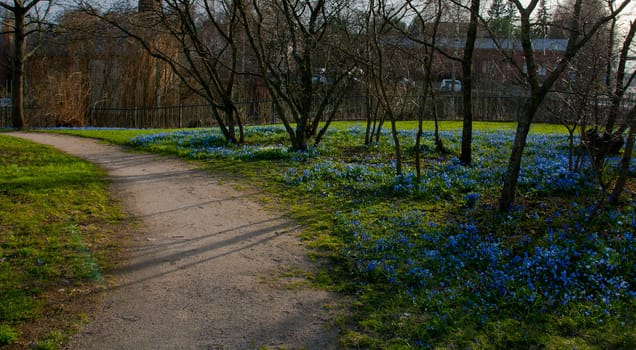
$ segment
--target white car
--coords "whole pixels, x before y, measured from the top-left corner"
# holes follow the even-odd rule
[[[439,91],[444,92],[460,92],[462,89],[462,85],[461,81],[452,79],[443,79],[441,83],[439,89]]]

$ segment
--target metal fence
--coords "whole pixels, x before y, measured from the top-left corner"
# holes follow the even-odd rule
[[[8,128],[12,127],[12,125],[11,108],[7,107],[4,107],[0,108],[0,128]]]
[[[208,105],[186,105],[149,108],[95,108],[88,111],[85,121],[86,126],[97,127],[142,128],[179,128],[216,126],[216,122],[213,117],[213,107]],[[432,120],[436,109],[439,120],[462,120],[462,99],[461,94],[436,95],[434,109],[430,99],[426,109],[421,108],[421,96],[400,96],[394,98],[395,109],[398,113],[397,117],[401,120],[416,120],[421,113],[425,120]],[[477,121],[517,121],[524,108],[528,97],[520,96],[486,95],[474,95],[473,100],[473,119]],[[272,100],[260,100],[241,103],[237,105],[246,125],[266,124],[278,122]],[[336,121],[357,121],[365,119],[369,102],[366,96],[351,96],[344,99],[338,106],[335,116]],[[565,102],[553,96],[545,101],[535,118],[535,122],[560,123],[563,119],[563,113],[569,113]],[[42,111],[35,109],[26,109],[25,114],[29,127],[54,127],[59,125]],[[608,99],[593,100],[589,106],[587,118],[597,120],[602,119],[609,109]],[[11,108],[0,108],[0,128],[12,127]],[[623,101],[621,111],[626,111],[634,105],[636,98],[631,96]],[[380,109],[372,109],[369,114],[381,113]],[[377,106],[377,102],[372,99],[370,105]]]
[[[216,126],[211,105],[197,105],[195,106],[180,106],[149,108],[115,109],[100,108],[90,111],[87,120],[88,126],[103,127],[152,128],[179,128]],[[522,109],[525,98],[517,96],[483,96],[474,99],[474,119],[488,121],[516,121]],[[265,124],[279,122],[272,100],[261,100],[241,103],[237,105],[244,118],[245,124]],[[416,120],[419,114],[423,113],[424,119],[432,120],[434,115],[432,105],[425,109],[420,108],[421,102],[421,96],[402,96],[394,98],[396,104],[395,109],[398,113],[397,117],[401,120]],[[335,114],[335,121],[357,121],[364,120],[367,113],[367,96],[353,96],[345,99],[340,103]],[[446,95],[436,97],[436,107],[439,120],[462,120],[462,99],[460,95]],[[549,121],[550,117],[546,114],[537,117],[537,121]],[[370,114],[381,113],[379,109],[373,109]],[[378,101],[371,101],[371,106],[376,106]]]

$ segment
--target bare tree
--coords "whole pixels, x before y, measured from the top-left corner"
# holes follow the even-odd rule
[[[625,93],[635,75],[630,76],[626,70],[628,57],[636,28],[632,25],[625,36],[622,47],[614,47],[616,41],[620,39],[621,34],[613,20],[604,32],[600,32],[594,40],[594,44],[587,48],[577,57],[575,67],[580,71],[577,78],[577,92],[581,89],[581,83],[588,81],[590,96],[584,105],[589,105],[593,113],[591,117],[580,125],[581,133],[581,148],[586,150],[590,160],[590,164],[600,189],[598,202],[599,206],[605,202],[613,180],[612,176],[608,176],[606,159],[609,154],[617,154],[624,143],[624,131],[630,128],[629,114],[624,103]],[[617,198],[610,196],[610,201]],[[604,5],[600,2],[597,6]]]
[[[630,53],[632,49],[632,44],[636,35],[636,21],[632,21],[628,32],[625,38],[621,49],[617,73],[616,85],[612,99],[612,104],[605,131],[611,135],[620,135],[622,138],[622,132],[613,130],[622,99],[627,87],[636,79],[636,70],[632,71],[627,78],[626,69],[626,64]],[[629,132],[626,144],[620,164],[619,171],[619,176],[614,185],[614,188],[609,197],[609,203],[614,204],[618,202],[620,196],[624,189],[628,176],[634,145],[634,140],[636,133],[636,106],[633,106],[626,119],[624,127],[619,129],[629,128]],[[601,153],[606,153],[610,145],[603,145]]]
[[[415,19],[422,31],[422,34],[426,34],[427,22],[432,24],[430,41],[430,45],[424,45],[424,55],[421,60],[424,73],[424,81],[420,103],[420,110],[418,114],[418,126],[415,147],[416,178],[418,182],[421,181],[422,172],[421,169],[421,141],[423,130],[423,118],[428,102],[429,92],[434,97],[434,93],[431,81],[433,62],[435,58],[435,52],[438,28],[442,16],[443,8],[441,0],[435,1],[425,4],[426,8],[431,7],[435,9],[429,12],[432,16],[432,23],[431,19],[424,15],[423,9],[419,9],[414,6],[413,2],[409,1],[407,3],[410,8],[415,14]],[[439,134],[437,115],[434,111],[435,131],[435,141],[436,149],[441,152],[444,148]]]
[[[628,114],[623,101],[626,89],[632,78],[626,77],[626,63],[634,33],[634,26],[630,28],[625,36],[622,48],[616,45],[622,34],[617,25],[617,18],[614,18],[599,30],[590,41],[572,61],[568,72],[555,86],[556,93],[550,95],[562,97],[571,113],[562,113],[558,118],[567,126],[570,136],[570,171],[579,170],[584,164],[583,160],[589,158],[591,167],[599,186],[599,205],[603,204],[608,195],[613,178],[607,173],[606,160],[608,153],[618,153],[624,142],[624,131],[630,127]],[[586,2],[582,9],[586,19],[597,19],[612,12],[614,1],[595,0]],[[573,157],[573,138],[575,130],[580,130],[581,142],[578,148],[578,157],[575,165]],[[556,24],[561,28],[566,28],[567,12],[562,6],[557,13],[559,20]],[[619,198],[609,195],[610,202]],[[616,182],[615,189],[620,187]]]
[[[420,95],[417,101],[417,112],[418,125],[415,143],[415,155],[416,177],[417,181],[421,181],[421,145],[423,130],[423,119],[429,105],[429,96],[434,98],[434,94],[432,82],[433,66],[436,54],[439,49],[437,45],[437,35],[442,15],[446,9],[441,0],[409,1],[404,3],[401,7],[392,11],[394,17],[407,12],[413,18],[409,26],[405,28],[397,24],[395,19],[390,17],[385,18],[404,38],[405,43],[402,48],[390,48],[389,51],[406,51],[402,54],[407,56],[409,61],[416,62],[418,76],[422,79],[422,84],[418,91]],[[434,100],[431,108],[434,112],[435,128],[435,144],[438,151],[444,152],[443,144],[439,136],[437,115]]]
[[[41,32],[46,25],[45,21],[50,10],[51,4],[51,0],[31,0],[25,1],[21,0],[5,1],[0,1],[0,7],[4,8],[13,17],[5,19],[8,23],[13,35],[14,46],[12,54],[12,79],[13,127],[20,129],[26,126],[24,111],[24,88],[25,64],[28,59],[37,49],[37,44],[32,51],[27,51],[27,39],[31,34]]]
[[[452,20],[456,21],[456,40],[459,40],[459,25],[462,20],[461,10],[466,10],[469,14],[469,21],[466,29],[465,40],[461,55],[457,52],[449,53],[436,43],[437,29],[435,29],[434,37],[430,38],[415,38],[407,32],[402,33],[411,40],[431,50],[426,56],[432,58],[434,53],[439,53],[442,58],[461,63],[463,84],[462,89],[462,113],[463,117],[462,138],[460,161],[464,164],[469,166],[472,162],[472,137],[473,105],[472,101],[473,81],[473,57],[478,27],[480,20],[480,0],[471,0],[468,7],[465,1],[453,0],[452,3],[456,7],[458,15]],[[417,9],[413,6],[413,2],[409,1],[406,4],[411,12],[415,13],[416,17],[422,14],[422,10]],[[436,143],[441,150],[443,147],[437,138]],[[432,65],[426,79],[430,80],[431,76],[430,72]],[[426,7],[433,7],[434,5],[426,3]],[[438,7],[442,12],[441,2]],[[435,20],[439,23],[440,17]],[[450,12],[446,8],[444,12]],[[429,87],[425,87],[426,92]]]
[[[314,144],[318,143],[335,115],[347,86],[351,82],[350,75],[355,68],[353,63],[343,59],[341,45],[346,45],[350,28],[342,25],[343,17],[341,13],[348,7],[348,1],[339,0],[298,1],[290,0],[273,0],[269,1],[245,0],[241,2],[240,10],[249,44],[255,56],[258,67],[257,75],[265,82],[277,113],[289,135],[293,150],[306,150],[312,138]],[[320,122],[324,119],[325,122],[319,131]],[[347,48],[355,49],[354,45]]]
[[[375,140],[378,144],[385,121],[390,120],[396,156],[396,168],[399,175],[401,171],[401,148],[397,136],[396,119],[405,109],[407,103],[407,98],[415,82],[410,79],[409,66],[406,62],[411,59],[417,60],[417,55],[413,55],[407,52],[404,47],[403,36],[408,38],[407,29],[402,21],[406,4],[400,7],[394,7],[387,1],[368,1],[360,23],[365,29],[360,41],[364,42],[365,50],[360,56],[352,57],[364,68],[366,95],[366,124],[365,145],[369,145]]]
[[[418,131],[416,137],[415,151],[416,175],[418,182],[421,178],[421,167],[420,150],[423,122],[423,118],[430,105],[433,113],[435,124],[435,132],[434,136],[436,148],[439,152],[446,152],[439,136],[439,130],[435,97],[432,81],[433,73],[433,67],[436,55],[455,61],[462,62],[457,53],[450,53],[437,44],[438,36],[438,31],[443,14],[449,11],[448,5],[436,0],[426,0],[422,1],[407,1],[400,6],[393,8],[385,4],[388,2],[379,2],[378,12],[382,13],[384,20],[383,24],[389,23],[393,30],[398,32],[404,38],[390,40],[382,39],[383,46],[387,46],[386,42],[396,42],[401,44],[384,50],[375,50],[381,54],[386,51],[391,53],[400,52],[418,67],[416,71],[417,75],[423,82],[418,90],[420,97],[415,103],[418,107],[416,112],[418,116]],[[400,24],[405,15],[413,18],[410,25],[406,27]],[[389,68],[384,68],[383,71],[389,71]],[[377,66],[377,62],[369,61]],[[429,97],[433,100],[429,105]],[[470,143],[471,138],[465,140]],[[399,150],[396,146],[396,155]],[[460,5],[456,4],[459,10]],[[388,61],[385,57],[384,61]]]
[[[618,63],[616,69],[616,78],[613,86],[608,86],[610,98],[610,107],[604,129],[605,139],[611,140],[617,137],[621,137],[622,132],[626,127],[619,127],[617,131],[615,128],[619,118],[619,111],[621,107],[621,102],[628,87],[634,78],[633,73],[630,77],[626,77],[627,72],[626,69],[628,57],[632,48],[632,44],[636,31],[636,25],[633,21],[626,36],[620,51]],[[602,161],[609,150],[609,141],[600,148],[599,152],[595,157]],[[614,41],[615,33],[615,28],[613,25],[610,36],[612,42]],[[609,47],[609,57],[608,61],[611,61],[613,47]],[[608,66],[614,66],[614,62],[608,64]]]
[[[235,101],[236,97],[235,88],[239,72],[238,62],[239,48],[237,38],[240,29],[237,2],[229,0],[211,2],[203,0],[162,0],[162,6],[145,6],[145,11],[137,15],[132,15],[128,12],[112,13],[101,13],[95,5],[87,1],[82,1],[78,4],[84,12],[101,20],[118,29],[127,36],[135,41],[152,57],[167,64],[185,87],[212,106],[213,117],[228,143],[239,143],[243,141],[243,123]]]
[[[402,174],[402,152],[397,127],[397,109],[400,103],[396,101],[398,97],[399,79],[394,69],[398,57],[391,57],[390,53],[395,55],[400,50],[392,47],[390,33],[397,34],[392,30],[394,22],[399,21],[400,11],[392,8],[384,1],[369,0],[366,28],[367,27],[369,51],[369,59],[365,64],[370,75],[371,86],[378,99],[378,103],[382,106],[383,111],[390,120],[394,148],[396,169],[397,176]]]
[[[589,42],[570,62],[566,72],[560,76],[553,86],[553,90],[541,107],[552,112],[561,123],[567,128],[569,135],[569,171],[580,171],[584,159],[590,149],[585,141],[588,128],[598,128],[599,124],[598,118],[601,111],[597,102],[598,98],[607,94],[607,70],[614,48],[607,50],[608,34],[615,27],[605,25],[599,29]],[[564,35],[571,22],[571,3],[565,3],[558,7],[555,14],[556,20],[553,27],[558,28],[554,34]],[[581,11],[584,16],[589,19],[598,19],[607,14],[601,0],[586,1]],[[582,143],[575,148],[575,131],[580,131]],[[543,0],[539,8],[538,17],[544,9]],[[574,158],[576,152],[578,157]]]
[[[554,68],[543,80],[539,79],[537,70],[538,66],[532,45],[531,34],[531,16],[537,8],[540,0],[531,0],[527,5],[519,0],[511,0],[515,5],[520,15],[521,24],[520,31],[520,39],[522,44],[526,70],[522,73],[529,88],[529,97],[524,107],[524,112],[520,115],[506,172],[500,198],[499,207],[500,211],[508,211],[514,201],[518,178],[521,166],[521,162],[528,134],[535,115],[544,99],[560,76],[566,69],[577,54],[591,39],[602,26],[613,19],[627,7],[631,0],[624,0],[609,14],[591,23],[583,23],[582,12],[583,0],[576,0],[573,7],[573,13],[571,23],[569,27],[569,41],[565,52]]]

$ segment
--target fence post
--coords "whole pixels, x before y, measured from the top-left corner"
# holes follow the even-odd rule
[[[178,115],[178,127],[181,128],[182,128],[182,113],[183,105],[181,104],[179,104]]]
[[[271,110],[272,120],[272,124],[276,123],[275,122],[275,110],[274,101],[272,98],[271,103]]]

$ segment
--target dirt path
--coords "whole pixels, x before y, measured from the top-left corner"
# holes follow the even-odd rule
[[[284,272],[311,269],[306,252],[297,239],[297,227],[279,214],[265,211],[249,198],[249,193],[241,193],[207,175],[190,164],[170,157],[130,153],[119,147],[101,144],[92,140],[59,135],[11,133],[37,142],[51,145],[63,151],[83,158],[104,168],[112,180],[112,192],[130,213],[140,218],[141,226],[132,239],[128,260],[123,262],[109,285],[93,322],[87,325],[71,340],[69,348],[74,349],[320,349],[336,349],[336,331],[329,327],[330,318],[325,306],[334,304],[334,297],[328,293],[307,288],[288,288],[278,277]]]

